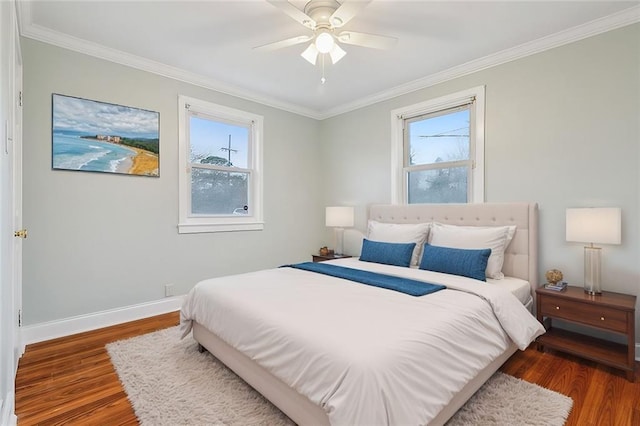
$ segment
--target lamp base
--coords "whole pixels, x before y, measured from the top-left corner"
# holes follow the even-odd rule
[[[335,227],[335,255],[343,255],[344,239],[344,228],[337,227],[336,229]]]
[[[584,246],[584,292],[591,295],[602,294],[601,281],[601,248],[590,246]]]

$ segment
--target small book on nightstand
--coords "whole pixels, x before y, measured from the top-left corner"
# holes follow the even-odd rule
[[[554,284],[550,283],[546,283],[543,288],[556,291],[562,291],[566,290],[567,286],[567,282],[562,281]]]

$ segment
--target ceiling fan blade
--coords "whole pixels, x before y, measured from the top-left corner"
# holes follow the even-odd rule
[[[317,23],[310,17],[299,9],[294,6],[286,0],[267,0],[269,3],[278,8],[283,12],[301,24],[310,29],[314,29]]]
[[[332,61],[332,64],[335,64],[346,55],[346,52],[336,43],[332,49],[329,53],[330,57]]]
[[[349,31],[344,31],[336,36],[338,40],[343,43],[371,48],[382,49],[389,49],[397,43],[398,39],[394,37],[384,36],[364,33]]]
[[[313,65],[315,65],[317,60],[318,54],[319,53],[314,43],[311,43],[306,50],[302,52],[301,55],[302,57]]]
[[[306,42],[313,38],[310,36],[298,36],[295,37],[255,47],[254,46],[254,50],[271,51],[291,46]]]
[[[345,0],[342,4],[330,17],[329,21],[334,28],[340,28],[348,22],[362,9],[372,0]]]

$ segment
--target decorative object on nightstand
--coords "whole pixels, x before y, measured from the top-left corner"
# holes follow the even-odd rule
[[[607,244],[621,244],[621,208],[568,208],[566,212],[566,241],[571,242],[583,242],[591,244],[584,247],[584,291],[590,294],[602,294],[601,279],[601,247],[594,247],[594,243]]]
[[[536,291],[536,304],[537,318],[548,331],[537,339],[539,351],[549,348],[568,353],[625,371],[628,381],[634,381],[635,371],[635,316],[636,296],[604,291],[596,296],[585,293],[581,287],[568,286],[564,292],[551,291],[540,286]],[[553,319],[558,319],[598,330],[602,333],[610,334],[625,338],[626,344],[615,343],[611,341],[553,327]]]
[[[555,284],[547,283],[543,286],[545,287],[543,288],[555,291],[565,291],[568,286],[566,282],[559,282]]]
[[[562,281],[563,275],[561,271],[556,269],[551,269],[546,272],[545,277],[547,279],[547,283],[543,286],[547,289],[558,291],[563,291],[567,288],[567,283]]]
[[[325,256],[334,255],[334,250],[330,249],[329,250],[326,246],[319,248],[319,255],[321,256]]]
[[[344,227],[352,227],[354,224],[354,207],[338,206],[335,207],[326,207],[326,227],[335,227],[335,241],[336,239],[335,251],[336,255],[343,255],[343,243]]]
[[[557,283],[562,281],[563,277],[563,273],[560,270],[556,269],[551,269],[546,272],[545,277],[548,283],[553,284],[557,284]]]

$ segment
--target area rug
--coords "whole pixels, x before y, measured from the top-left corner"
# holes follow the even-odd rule
[[[230,425],[294,425],[292,421],[209,353],[198,353],[196,342],[190,337],[180,340],[177,326],[152,333],[108,344],[106,348],[136,414],[142,425]],[[572,398],[498,372],[469,400],[447,424],[447,426],[478,425],[536,425],[545,426],[564,425],[572,406]]]

